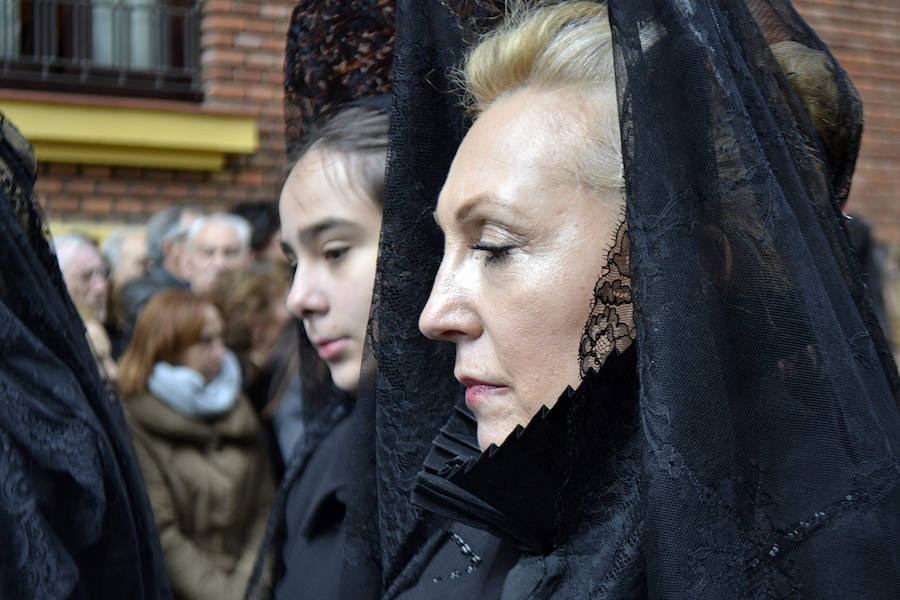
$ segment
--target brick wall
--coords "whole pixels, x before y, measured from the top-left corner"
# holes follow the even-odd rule
[[[284,178],[283,155],[282,69],[286,33],[294,1],[284,0],[275,3],[252,0],[207,0],[203,3],[201,26],[201,56],[204,108],[230,110],[257,118],[259,133],[259,149],[254,155],[229,157],[225,171],[207,172],[52,164],[41,164],[36,191],[50,219],[143,222],[149,215],[174,202],[191,202],[214,209],[225,208],[241,201],[275,201]]]
[[[830,48],[852,79],[864,102],[865,126],[861,150],[853,182],[848,209],[863,216],[873,225],[874,235],[885,243],[900,244],[900,0],[794,0],[794,6]]]
[[[252,0],[206,0],[203,5],[202,34],[202,57],[205,106],[250,111],[259,119],[260,150],[252,156],[231,158],[225,171],[214,173],[42,164],[37,189],[51,219],[81,218],[123,221],[142,221],[148,215],[173,202],[194,202],[212,207],[225,207],[243,200],[276,200],[283,177],[282,96],[282,63],[286,31],[293,2],[263,3]],[[866,129],[848,208],[872,221],[877,238],[900,245],[900,146],[900,0],[794,0],[795,5],[849,72],[865,103]]]

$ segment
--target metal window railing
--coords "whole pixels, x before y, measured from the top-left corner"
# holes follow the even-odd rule
[[[0,0],[0,86],[63,91],[80,91],[105,94],[161,97],[199,100],[201,96],[199,62],[200,0]]]

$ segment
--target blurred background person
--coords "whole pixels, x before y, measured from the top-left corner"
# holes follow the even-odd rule
[[[127,283],[146,277],[148,268],[146,235],[142,229],[132,228],[124,228],[113,232],[103,241],[100,250],[109,272],[110,289],[107,300],[107,313],[104,325],[110,344],[110,357],[119,358],[127,344],[125,337],[126,325],[125,313],[121,298],[122,289]]]
[[[224,346],[222,318],[216,306],[182,289],[167,289],[153,296],[138,318],[134,335],[120,363],[119,385],[160,536],[170,582],[176,599],[203,599],[228,600],[241,598],[252,569],[256,549],[263,535],[274,486],[265,440],[254,410],[241,391],[240,367],[234,355]]]
[[[147,222],[146,235],[148,271],[145,276],[125,284],[119,294],[122,311],[121,320],[122,338],[126,346],[131,336],[137,318],[143,307],[152,296],[161,290],[173,287],[187,287],[180,267],[186,235],[192,223],[204,214],[199,208],[187,205],[173,205],[153,215]]]
[[[284,269],[266,262],[258,262],[251,267],[222,272],[206,296],[218,307],[223,316],[225,345],[234,352],[241,367],[244,392],[262,419],[271,437],[273,456],[277,458],[279,475],[290,450],[301,433],[299,384],[288,393],[292,377],[299,383],[296,322],[284,306],[290,283],[289,277]]]
[[[72,232],[54,238],[53,243],[56,250],[58,263],[67,289],[76,307],[100,323],[105,322],[109,284],[105,265],[95,243],[83,234]]]
[[[109,269],[109,280],[113,290],[121,289],[127,283],[145,276],[148,270],[148,254],[145,234],[143,230],[134,228],[124,228],[111,233],[103,242],[100,249]]]
[[[220,273],[248,266],[252,259],[250,252],[251,227],[244,218],[228,213],[215,213],[196,219],[188,231],[184,251],[180,261],[181,272],[193,294],[202,295],[209,291],[217,277]]]
[[[250,250],[253,260],[286,265],[286,259],[280,245],[280,223],[277,204],[273,202],[244,202],[232,207],[228,212],[242,217],[248,221],[252,230],[250,244]]]

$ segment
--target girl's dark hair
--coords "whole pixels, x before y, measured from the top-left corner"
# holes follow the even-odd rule
[[[305,140],[289,158],[288,163],[290,170],[310,151],[314,149],[326,152],[330,158],[337,158],[347,170],[354,186],[381,205],[384,197],[385,175],[388,140],[389,114],[377,106],[366,104],[351,104],[340,110],[331,117],[321,121],[313,126]]]

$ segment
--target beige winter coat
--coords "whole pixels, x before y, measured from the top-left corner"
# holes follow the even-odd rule
[[[124,404],[159,531],[170,583],[176,600],[237,600],[242,598],[264,531],[275,488],[270,464],[260,425],[249,402],[242,396],[228,413],[213,421],[193,420],[181,415],[153,396],[148,394],[128,400]]]

